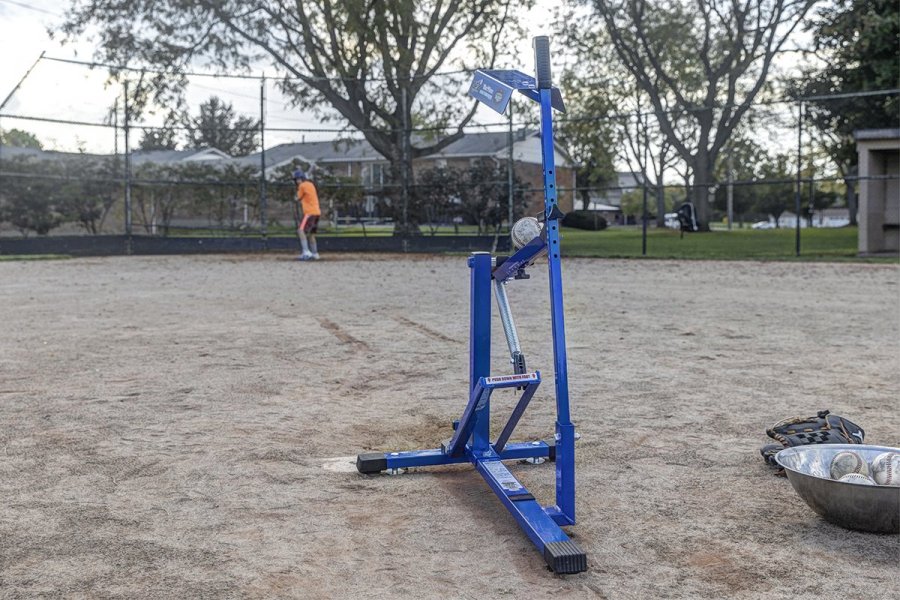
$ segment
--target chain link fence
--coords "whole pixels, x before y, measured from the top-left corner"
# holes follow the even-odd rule
[[[507,229],[511,219],[541,211],[543,195],[536,117],[518,107],[505,122],[488,117],[462,128],[466,135],[437,154],[413,160],[413,169],[397,172],[354,130],[326,126],[322,114],[297,113],[265,78],[188,75],[187,107],[208,106],[213,99],[229,119],[210,123],[186,109],[177,117],[161,109],[134,111],[126,85],[106,84],[93,108],[84,109],[76,93],[51,114],[35,96],[56,73],[64,86],[74,72],[110,79],[103,67],[43,57],[0,113],[0,126],[8,142],[0,147],[0,236],[76,234],[169,237],[293,236],[299,217],[291,173],[296,167],[307,171],[316,184],[325,217],[324,234],[367,237],[390,236],[403,219],[424,236],[493,234]],[[714,182],[703,184],[709,204],[709,222],[713,229],[839,227],[855,223],[857,174],[836,164],[822,150],[826,142],[807,121],[801,100],[767,100],[753,106],[720,154]],[[651,114],[636,110],[617,115],[579,115],[579,121],[625,124],[620,148],[615,148],[617,171],[598,183],[585,185],[561,143],[558,174],[560,205],[568,212],[587,211],[595,227],[680,227],[674,211],[696,195],[690,172],[666,142]],[[407,130],[415,145],[453,130],[412,127]],[[11,139],[13,131],[35,132],[37,139]]]

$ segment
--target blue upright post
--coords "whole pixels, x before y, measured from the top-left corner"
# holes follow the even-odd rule
[[[567,362],[561,272],[559,218],[563,215],[558,207],[554,153],[551,96],[550,87],[540,90],[541,122],[541,137],[545,199],[545,215],[548,252],[549,284],[550,290],[557,412],[556,435],[556,491],[557,507],[561,514],[559,520],[563,524],[575,524],[574,426],[570,419]]]
[[[470,393],[474,390],[480,378],[490,376],[491,318],[492,285],[491,278],[492,257],[490,253],[484,252],[472,253],[469,260],[470,272]],[[490,403],[488,399],[482,407],[476,411],[471,443],[473,451],[483,452],[490,447]]]

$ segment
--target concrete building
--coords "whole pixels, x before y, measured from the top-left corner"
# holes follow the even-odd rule
[[[897,254],[900,250],[900,129],[873,129],[856,131],[855,135],[857,143],[859,178],[858,221],[859,225],[858,248],[861,255],[881,254],[888,253]]]

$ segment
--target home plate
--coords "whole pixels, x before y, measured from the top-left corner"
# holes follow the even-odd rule
[[[345,456],[325,459],[322,468],[328,471],[343,473],[351,473],[357,471],[356,464],[356,456]]]

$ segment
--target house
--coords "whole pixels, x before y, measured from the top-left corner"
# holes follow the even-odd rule
[[[812,221],[813,227],[824,228],[832,228],[843,227],[849,225],[849,208],[827,208],[814,211]]]
[[[834,228],[847,226],[849,223],[849,210],[846,208],[828,208],[814,210],[812,214],[812,228]],[[776,222],[770,215],[769,222],[780,228],[796,228],[797,224],[795,213],[791,211],[784,211],[779,217]],[[806,215],[802,215],[800,221],[800,227],[805,228],[810,224]]]
[[[616,172],[616,180],[599,190],[591,194],[588,210],[603,210],[600,208],[594,208],[594,204],[598,206],[603,205],[612,206],[621,208],[622,198],[625,194],[642,189],[643,178],[641,174],[629,171]]]

